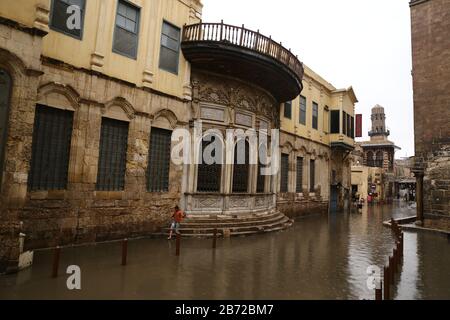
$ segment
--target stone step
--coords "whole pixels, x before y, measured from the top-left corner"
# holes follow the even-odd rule
[[[239,231],[244,231],[261,230],[268,229],[275,226],[289,222],[289,218],[285,217],[278,221],[271,223],[263,224],[259,224],[244,226],[233,226],[225,228],[221,228],[217,227],[219,233],[224,229],[230,230],[230,232]],[[213,233],[216,227],[198,227],[192,228],[183,226],[179,229],[182,234],[197,233]],[[169,228],[166,229],[168,233]]]
[[[276,211],[272,213],[256,214],[248,216],[237,216],[232,218],[228,216],[221,216],[208,218],[200,216],[189,216],[184,222],[184,224],[189,223],[201,224],[204,223],[226,223],[247,222],[268,220],[281,214],[281,213]]]
[[[280,214],[269,217],[269,219],[265,219],[250,221],[237,219],[236,221],[230,222],[224,222],[221,220],[210,221],[201,223],[196,221],[189,220],[185,220],[182,224],[183,229],[184,228],[229,228],[237,226],[254,226],[260,224],[266,224],[282,220],[286,216]]]
[[[285,230],[291,227],[293,223],[292,220],[285,224],[284,225],[280,225],[269,229],[253,231],[234,231],[230,233],[230,237],[250,236],[258,234],[262,234],[266,233],[277,232]],[[182,234],[182,238],[211,238],[214,236],[213,233],[201,233],[197,234]],[[156,236],[167,237],[167,233],[161,233],[153,235]],[[217,233],[217,238],[223,238],[223,235],[221,233]],[[173,237],[174,241],[175,237]]]

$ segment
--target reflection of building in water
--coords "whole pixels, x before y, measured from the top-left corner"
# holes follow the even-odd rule
[[[372,109],[371,121],[373,126],[369,132],[370,141],[358,142],[355,150],[352,154],[353,167],[352,168],[352,192],[357,194],[366,199],[369,194],[374,195],[376,200],[385,201],[391,199],[396,195],[394,186],[395,184],[394,170],[395,166],[395,151],[401,149],[392,142],[388,140],[390,133],[386,126],[386,116],[384,107],[377,105]]]

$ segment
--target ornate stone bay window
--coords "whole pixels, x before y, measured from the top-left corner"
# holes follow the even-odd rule
[[[191,83],[193,90],[193,99],[191,105],[192,121],[197,123],[201,120],[203,133],[217,131],[217,137],[205,136],[201,145],[205,148],[219,140],[219,136],[226,137],[228,129],[255,130],[258,137],[262,128],[267,133],[269,142],[272,138],[271,129],[280,129],[280,105],[295,98],[301,92],[302,84],[303,68],[301,63],[292,53],[270,39],[247,29],[219,23],[217,24],[197,24],[184,27],[183,34],[182,49],[185,57],[192,65]],[[276,196],[278,175],[263,175],[260,169],[264,168],[266,161],[248,161],[260,150],[253,150],[248,140],[238,141],[245,138],[236,137],[231,145],[221,143],[222,149],[214,157],[223,159],[222,164],[191,163],[185,166],[186,182],[183,186],[184,206],[188,215],[229,216],[241,216],[251,214],[268,213],[276,211]],[[237,146],[241,142],[246,151],[241,154],[237,152]],[[191,135],[194,136],[194,125],[191,125]]]

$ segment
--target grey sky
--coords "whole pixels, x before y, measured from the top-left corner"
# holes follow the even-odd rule
[[[365,140],[370,127],[370,114],[372,106],[379,104],[385,107],[387,116],[387,125],[391,131],[390,139],[403,149],[396,154],[397,158],[407,155],[412,156],[414,152],[413,110],[411,41],[409,0],[204,0],[203,18],[204,22],[216,22],[223,19],[225,23],[240,25],[244,24],[247,28],[260,31],[267,36],[271,35],[277,41],[282,41],[284,46],[293,50],[304,63],[338,88],[345,88],[352,85],[360,102],[356,105],[356,111],[363,114]]]

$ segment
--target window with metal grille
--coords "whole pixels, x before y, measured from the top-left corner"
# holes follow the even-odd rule
[[[261,174],[261,170],[265,169],[265,166],[258,164],[258,166],[257,171],[258,169],[257,176],[257,193],[264,193],[265,191],[265,186],[266,176]]]
[[[340,111],[336,110],[332,110],[331,113],[330,122],[331,120],[330,128],[331,134],[339,134],[340,132]]]
[[[33,191],[46,190],[63,190],[67,188],[69,160],[73,121],[73,112],[48,107],[41,105],[37,105],[36,110],[33,135],[31,167],[28,183],[29,190]]]
[[[292,118],[292,101],[291,101],[284,103],[284,117],[290,119]]]
[[[315,169],[316,171],[315,164],[315,160],[310,160],[310,191],[311,193],[315,192]]]
[[[117,9],[116,22],[114,34],[113,51],[117,53],[136,60],[137,55],[139,32],[140,9],[132,4],[125,1],[119,0]]]
[[[296,168],[296,192],[298,193],[302,193],[303,191],[303,159],[302,157],[298,157],[297,159]]]
[[[261,144],[259,147],[259,158],[257,172],[257,193],[264,193],[265,189],[266,175],[261,174],[261,170],[262,170],[266,169],[267,159],[268,154],[267,145]]]
[[[318,123],[319,111],[319,107],[317,103],[313,102],[312,119],[312,125],[313,129],[318,129]]]
[[[148,170],[147,174],[148,184],[148,192],[167,192],[169,189],[169,173],[170,169],[171,141],[172,131],[155,128],[151,128],[150,146]]]
[[[84,24],[85,0],[53,0],[51,4],[51,8],[50,27],[51,29],[73,37],[81,40],[83,32]]]
[[[300,96],[300,110],[299,123],[305,125],[306,125],[306,120],[307,106],[307,102],[306,97]]]
[[[160,55],[160,68],[171,73],[178,74],[179,61],[180,39],[180,29],[165,21],[164,20],[162,28],[161,44]]]
[[[5,71],[0,69],[0,188],[1,190],[1,185],[3,173],[4,155],[6,143],[7,129],[8,118],[9,114],[10,96],[11,90],[12,80],[9,74]]]
[[[281,157],[281,163],[280,182],[280,190],[283,194],[288,192],[288,186],[289,166],[289,155],[287,154],[282,154]]]
[[[240,141],[236,143],[234,158],[233,177],[233,183],[232,187],[233,193],[241,193],[248,192],[249,172],[249,144],[246,140],[245,142]]]
[[[128,132],[129,124],[125,122],[106,118],[102,118],[101,132],[97,182],[96,189],[100,191],[123,191],[125,186],[126,159],[127,155],[128,137]]]
[[[214,144],[219,137],[213,136],[209,138],[205,138],[202,142],[202,147],[200,151],[200,156],[201,162],[198,166],[197,188],[197,192],[220,192],[221,181],[222,171],[222,164],[215,161],[210,164],[204,156],[205,156],[203,151],[211,144]],[[222,159],[223,153],[222,155],[223,149],[218,150],[217,148],[210,154],[214,159],[218,158]],[[216,152],[221,153],[216,155]]]

